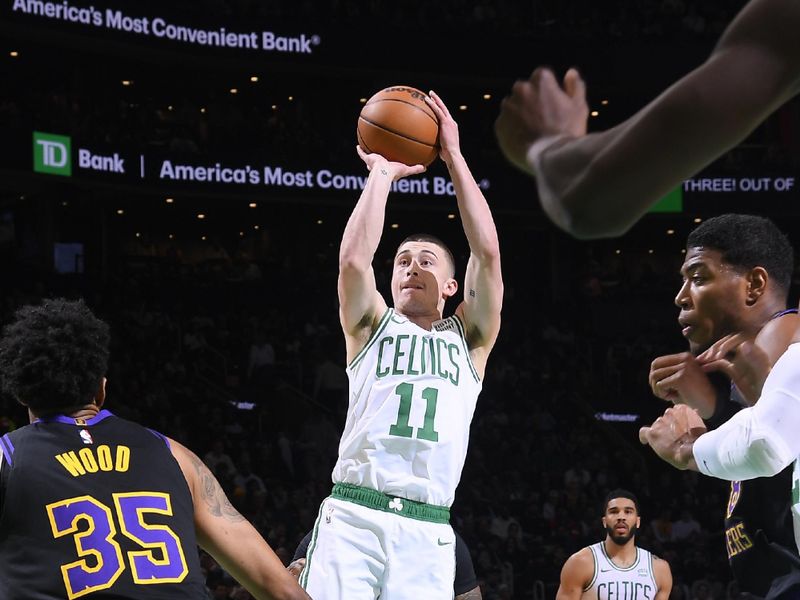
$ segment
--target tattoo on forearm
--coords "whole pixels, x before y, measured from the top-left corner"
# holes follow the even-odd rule
[[[456,600],[482,600],[481,588],[477,587],[472,590],[460,595],[456,596]]]
[[[216,517],[221,517],[232,522],[237,522],[245,520],[243,517],[230,502],[216,479],[203,462],[196,455],[191,455],[191,459],[199,478],[201,485],[201,495],[211,514]]]
[[[469,292],[470,297],[473,297],[473,299],[476,295],[476,293],[474,289],[470,289]]]

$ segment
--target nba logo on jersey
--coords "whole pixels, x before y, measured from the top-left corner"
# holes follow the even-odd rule
[[[83,429],[81,430],[80,431],[80,435],[85,445],[90,445],[94,443],[91,435],[88,430],[84,429]]]

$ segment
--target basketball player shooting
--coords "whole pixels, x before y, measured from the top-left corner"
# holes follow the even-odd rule
[[[439,239],[426,234],[411,236],[400,245],[394,258],[391,288],[395,308],[390,308],[377,290],[372,264],[383,230],[386,205],[392,181],[423,171],[422,165],[410,167],[357,149],[370,172],[367,183],[342,235],[338,287],[341,323],[346,342],[350,390],[348,413],[333,474],[334,490],[320,507],[300,582],[315,600],[371,600],[378,598],[442,600],[452,598],[455,566],[455,537],[448,518],[466,456],[469,429],[487,359],[499,332],[503,288],[498,239],[491,212],[460,151],[458,127],[442,100],[432,92],[427,101],[440,122],[440,156],[450,172],[470,252],[464,283],[464,299],[450,318],[443,318],[444,302],[458,292],[452,253]]]

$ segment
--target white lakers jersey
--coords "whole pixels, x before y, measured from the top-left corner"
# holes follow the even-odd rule
[[[580,600],[653,600],[658,590],[655,578],[652,554],[646,550],[636,547],[636,559],[631,566],[623,569],[614,564],[606,552],[604,541],[589,546],[592,553],[594,562],[594,575],[592,581],[583,592]]]
[[[384,315],[371,338],[347,368],[350,388],[348,413],[339,448],[339,457],[333,472],[333,481],[371,488],[386,494],[440,506],[451,506],[466,457],[470,424],[482,384],[470,358],[462,322],[456,315],[436,322],[432,331],[423,329],[390,308]]]

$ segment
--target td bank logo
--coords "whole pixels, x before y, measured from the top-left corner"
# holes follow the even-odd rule
[[[72,172],[71,163],[71,137],[33,131],[33,138],[34,171],[44,173],[67,176],[71,176]]]

